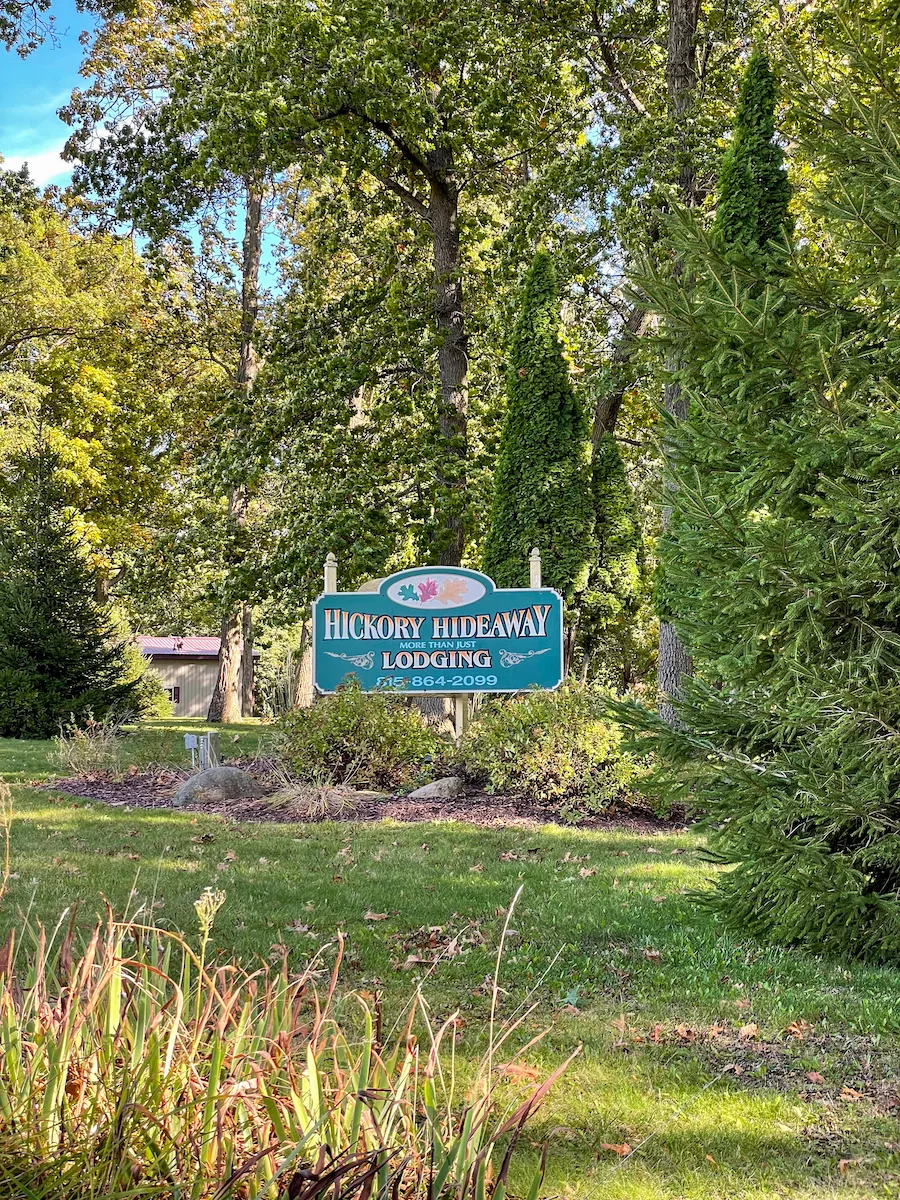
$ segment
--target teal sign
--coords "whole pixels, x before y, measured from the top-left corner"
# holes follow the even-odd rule
[[[535,686],[553,690],[563,679],[563,619],[561,595],[549,588],[496,589],[490,577],[463,568],[439,567],[404,570],[382,581],[376,592],[324,593],[313,604],[313,678],[317,691],[331,694],[352,675],[364,690],[401,689],[410,693],[518,692]]]

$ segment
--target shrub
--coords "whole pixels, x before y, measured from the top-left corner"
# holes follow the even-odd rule
[[[636,761],[621,749],[621,731],[604,715],[608,694],[600,689],[571,682],[554,692],[534,690],[511,699],[486,700],[468,731],[462,747],[462,759],[470,772],[486,781],[488,791],[513,793],[560,803],[565,814],[571,816],[608,809],[622,801],[636,772]]]
[[[382,1040],[379,1015],[360,994],[336,1000],[337,963],[324,998],[312,991],[313,964],[298,977],[284,965],[246,973],[234,963],[206,964],[205,952],[214,916],[225,895],[207,891],[197,903],[202,938],[196,951],[180,935],[145,925],[109,922],[76,954],[72,926],[59,944],[40,929],[28,953],[15,962],[10,941],[0,955],[0,1189],[3,1195],[31,1196],[32,1200],[116,1200],[153,1195],[198,1200],[274,1200],[278,1197],[465,1200],[504,1196],[510,1158],[525,1122],[541,1103],[551,1081],[531,1085],[518,1104],[501,1111],[497,1090],[506,1067],[499,1050],[513,1029],[491,1029],[488,1050],[461,1105],[453,1098],[464,1086],[455,1076],[454,1017],[435,1028],[420,997],[390,1040]],[[415,1017],[424,1029],[422,1049],[412,1031]],[[537,1171],[528,1195],[537,1196],[542,1173]],[[494,1153],[502,1136],[505,1153]]]
[[[323,697],[309,709],[295,709],[280,719],[282,736],[281,755],[299,780],[335,784],[350,783],[383,788],[401,788],[414,783],[428,773],[431,759],[446,748],[439,735],[427,726],[420,713],[401,697],[382,693],[364,694],[356,683],[341,688],[334,695]]]

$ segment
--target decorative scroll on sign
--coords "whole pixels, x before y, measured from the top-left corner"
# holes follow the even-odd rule
[[[414,693],[513,692],[536,686],[547,689],[557,688],[563,678],[562,601],[558,593],[548,588],[496,589],[490,577],[463,568],[412,568],[384,579],[376,592],[325,593],[313,605],[314,684],[319,692],[332,692],[352,675],[364,690],[399,689]]]

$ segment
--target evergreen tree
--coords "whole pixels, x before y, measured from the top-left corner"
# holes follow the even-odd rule
[[[594,450],[592,458],[592,497],[595,520],[594,553],[588,586],[582,597],[579,616],[577,665],[583,677],[598,676],[609,686],[627,687],[633,680],[639,656],[650,648],[639,646],[641,632],[649,637],[649,575],[637,505],[616,440],[612,434],[604,434]]]
[[[689,397],[690,417],[675,428],[673,516],[660,550],[673,619],[698,668],[677,706],[683,728],[671,729],[637,705],[618,706],[625,719],[650,734],[659,756],[658,784],[668,795],[706,811],[712,854],[731,870],[718,874],[709,901],[734,927],[782,943],[882,960],[900,954],[900,659],[897,513],[900,509],[900,414],[893,396],[900,345],[894,300],[900,263],[900,183],[890,159],[900,128],[892,93],[898,54],[888,37],[876,44],[869,32],[833,56],[846,76],[825,81],[808,105],[804,147],[827,182],[817,202],[824,233],[773,270],[757,217],[762,207],[772,240],[786,223],[787,190],[780,173],[769,174],[775,198],[749,206],[732,191],[727,212],[710,235],[688,214],[678,218],[676,242],[685,267],[679,279],[649,273],[642,282],[666,332],[683,347],[677,379]],[[722,188],[736,188],[732,154]]]
[[[528,555],[534,546],[541,550],[544,584],[558,589],[569,602],[583,589],[587,581],[593,527],[589,433],[585,407],[573,391],[560,337],[555,272],[550,254],[539,250],[526,274],[520,311],[513,333],[508,370],[508,401],[494,481],[495,491],[490,527],[483,552],[483,567],[501,588],[528,585]]]
[[[100,720],[114,710],[122,711],[135,705],[135,683],[122,682],[126,674],[124,647],[116,638],[108,613],[96,600],[96,578],[77,543],[58,478],[55,456],[43,446],[21,455],[14,464],[0,521],[0,737],[49,737],[59,732],[60,724],[83,721],[91,715]]]
[[[792,190],[783,165],[783,154],[775,139],[776,83],[766,57],[756,50],[751,57],[741,84],[732,141],[725,155],[719,176],[715,227],[725,244],[749,250],[783,242],[788,223],[787,212]]]

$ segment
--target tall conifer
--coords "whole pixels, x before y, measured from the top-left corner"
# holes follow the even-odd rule
[[[755,51],[750,59],[742,82],[736,113],[732,142],[725,154],[718,181],[717,206],[714,228],[719,232],[725,244],[749,250],[783,242],[788,223],[788,206],[791,194],[790,184],[783,166],[783,154],[775,138],[776,83],[767,59],[761,52]]]
[[[668,797],[696,805],[708,815],[711,851],[729,870],[717,874],[709,902],[739,930],[821,952],[894,959],[900,952],[900,637],[896,631],[900,577],[896,514],[900,509],[900,422],[895,397],[896,362],[900,354],[893,286],[900,268],[900,184],[890,160],[900,129],[891,87],[896,52],[889,38],[851,35],[854,17],[846,16],[836,75],[798,116],[823,185],[817,205],[834,257],[824,262],[816,242],[773,263],[772,251],[786,225],[787,190],[773,142],[737,137],[723,169],[719,217],[710,234],[689,213],[678,217],[676,240],[685,269],[678,280],[649,272],[642,282],[666,332],[684,349],[677,378],[689,398],[690,415],[675,430],[673,517],[661,547],[667,603],[698,668],[677,706],[683,728],[672,729],[636,705],[619,707],[627,721],[652,734],[659,760],[658,783]],[[775,96],[766,81],[766,113],[748,101],[749,76],[741,106],[756,132],[768,129]],[[756,84],[767,77],[758,56],[751,65]]]
[[[557,588],[569,601],[585,587],[591,554],[592,516],[590,443],[586,409],[572,387],[560,337],[555,272],[550,254],[539,250],[526,274],[520,312],[513,331],[508,370],[508,403],[495,475],[495,493],[490,526],[483,554],[484,569],[502,588],[528,585],[528,554],[535,545],[542,553],[544,585]]]
[[[43,446],[20,456],[14,466],[0,520],[0,736],[46,738],[58,733],[61,724],[80,723],[90,716],[101,719],[115,709],[121,711],[137,707],[137,681],[126,683],[127,666],[122,643],[117,639],[107,611],[96,599],[96,577],[76,540],[58,479],[56,457]]]

